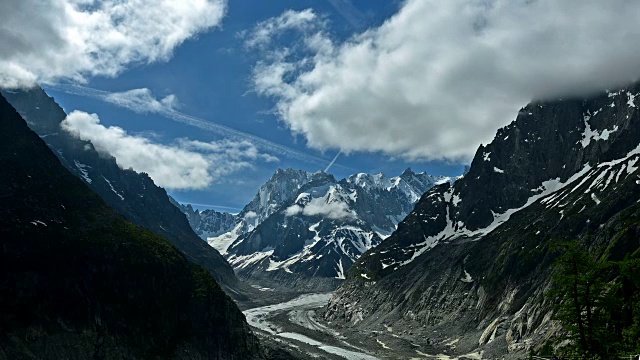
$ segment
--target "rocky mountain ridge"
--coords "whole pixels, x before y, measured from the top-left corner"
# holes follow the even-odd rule
[[[382,174],[371,175],[362,173],[337,181],[332,175],[321,172],[311,173],[291,169],[279,170],[265,183],[249,205],[240,213],[234,231],[208,239],[209,243],[225,255],[240,277],[268,285],[273,284],[314,288],[332,288],[343,279],[350,265],[365,251],[377,245],[394,230],[398,222],[410,212],[422,193],[437,183],[449,181],[448,178],[431,176],[425,173],[415,173],[409,168],[398,177],[388,178]]]
[[[135,224],[148,228],[177,246],[191,261],[206,268],[222,286],[233,294],[239,285],[231,267],[220,254],[208,246],[195,234],[184,215],[170,201],[169,197],[164,189],[155,185],[152,179],[146,174],[120,168],[113,157],[98,153],[90,142],[81,140],[61,129],[60,124],[66,117],[64,110],[38,86],[32,89],[15,91],[2,90],[2,93],[27,122],[28,126],[40,136],[53,151],[63,165],[92,189],[111,207]]]
[[[0,359],[133,359],[152,358],[175,359],[263,359],[257,340],[250,330],[241,311],[218,285],[207,270],[191,263],[179,250],[157,234],[133,224],[107,206],[101,198],[90,190],[85,182],[65,169],[45,142],[30,129],[13,107],[0,95],[0,118],[3,130],[0,134],[0,274],[0,330]]]
[[[189,223],[196,234],[202,239],[206,241],[209,238],[219,236],[234,229],[237,221],[237,215],[226,212],[220,212],[210,209],[200,210],[194,209],[191,204],[182,205],[170,196],[170,201],[185,214]]]
[[[354,265],[331,301],[325,315],[326,319],[346,327],[372,331],[393,326],[407,339],[456,355],[481,352],[485,357],[521,356],[531,349],[539,348],[558,331],[558,325],[551,320],[551,306],[544,294],[550,285],[550,265],[555,257],[548,247],[551,241],[581,239],[589,252],[595,256],[610,253],[618,257],[633,253],[638,249],[640,180],[637,166],[640,154],[640,117],[635,100],[640,93],[640,84],[635,84],[623,89],[605,92],[587,99],[570,99],[531,103],[521,110],[514,122],[499,130],[491,143],[478,149],[468,173],[454,184],[441,184],[424,194],[413,210],[390,237],[378,247],[365,253]]]

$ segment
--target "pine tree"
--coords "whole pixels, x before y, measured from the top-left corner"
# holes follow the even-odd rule
[[[617,341],[613,327],[612,310],[620,307],[620,300],[618,296],[618,284],[611,281],[614,277],[614,263],[594,258],[581,248],[577,240],[558,244],[554,247],[562,253],[555,262],[553,279],[554,287],[552,293],[556,298],[555,318],[560,321],[572,343],[567,350],[573,355],[584,356],[590,358],[607,358],[617,351]]]
[[[623,325],[622,334],[623,338],[622,343],[622,347],[626,352],[640,354],[640,258],[629,256],[619,264],[622,281],[621,296],[623,300],[622,306],[620,310],[622,317]]]

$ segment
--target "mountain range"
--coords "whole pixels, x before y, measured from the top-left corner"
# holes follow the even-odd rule
[[[507,355],[524,356],[530,351],[538,351],[562,331],[553,319],[553,301],[545,294],[552,285],[552,264],[557,255],[551,248],[554,242],[578,239],[584,251],[594,258],[620,259],[638,254],[640,233],[640,115],[636,101],[640,92],[640,83],[614,91],[608,91],[590,97],[534,102],[521,109],[516,119],[510,124],[498,130],[492,142],[479,147],[468,172],[453,184],[443,183],[426,192],[394,233],[377,247],[364,253],[351,268],[344,283],[337,290],[326,309],[325,318],[339,328],[361,331],[383,331],[392,328],[397,338],[437,348],[449,355],[482,354],[482,358],[500,358]]]
[[[279,169],[259,190],[252,200],[235,218],[235,226],[230,224],[231,215],[208,210],[198,212],[187,206],[181,206],[195,231],[226,257],[240,278],[256,281],[263,285],[317,289],[334,287],[342,280],[352,263],[365,251],[379,244],[395,230],[397,224],[412,210],[415,203],[424,192],[436,184],[449,181],[447,177],[437,177],[407,169],[400,176],[389,178],[381,174],[372,175],[360,173],[338,181],[331,175],[321,171],[314,173],[291,169]]]
[[[437,177],[407,169],[397,177],[359,173],[340,180],[324,172],[278,169],[239,214],[200,211],[174,201],[145,174],[120,168],[113,157],[97,152],[93,145],[59,129],[66,113],[40,89],[1,92],[0,109],[4,131],[0,135],[0,239],[0,290],[0,330],[0,358],[107,358],[117,352],[120,358],[264,358],[264,353],[237,306],[225,292],[239,300],[248,294],[242,279],[260,290],[335,291],[323,314],[325,325],[342,334],[369,334],[389,349],[415,347],[417,354],[438,353],[443,357],[516,358],[541,351],[565,331],[554,317],[555,300],[549,296],[557,253],[553,244],[576,240],[589,258],[615,261],[640,258],[640,114],[635,100],[640,96],[640,83],[587,97],[532,102],[520,110],[513,122],[498,130],[492,142],[479,147],[470,166],[460,178]],[[630,299],[640,293],[637,285],[624,283],[624,290]]]

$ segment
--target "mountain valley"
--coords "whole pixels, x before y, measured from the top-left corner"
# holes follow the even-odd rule
[[[31,128],[39,133],[40,140],[25,126],[21,129],[7,102],[5,116],[21,135],[8,134],[12,139],[33,138],[30,143],[46,141],[63,166],[75,176],[74,187],[90,188],[102,197],[92,200],[101,215],[84,214],[94,220],[79,220],[108,228],[112,239],[137,237],[130,231],[118,235],[125,218],[150,228],[176,245],[189,259],[204,266],[244,310],[255,336],[237,312],[230,326],[246,333],[241,341],[246,356],[304,358],[312,354],[332,358],[387,358],[397,356],[487,358],[518,358],[542,349],[564,330],[553,317],[555,306],[546,294],[553,286],[554,243],[578,239],[592,257],[616,260],[635,258],[639,252],[640,207],[640,138],[639,115],[634,100],[640,93],[640,84],[584,99],[569,99],[531,103],[521,110],[516,120],[498,131],[492,142],[479,148],[468,171],[458,178],[438,177],[408,169],[396,177],[359,173],[338,181],[329,173],[279,168],[238,215],[202,210],[175,201],[143,174],[120,169],[112,159],[99,155],[90,144],[56,129],[65,113],[40,90],[8,93]],[[54,211],[51,204],[14,205],[45,211],[25,222],[17,209],[5,206],[8,237],[29,239],[49,238],[65,244],[65,236],[50,222],[64,224],[69,199],[57,199],[62,207]],[[87,341],[96,337],[101,328],[78,320],[78,329],[89,329],[88,338],[61,337],[59,348],[46,350],[35,340],[25,340],[25,334],[35,326],[53,334],[61,329],[48,323],[8,321],[3,324],[18,337],[2,345],[4,353],[18,355],[24,345],[31,351],[70,354],[64,341]],[[10,185],[3,198],[10,199],[29,190],[20,190],[10,175],[3,182]],[[107,346],[117,346],[123,333],[111,324]],[[148,351],[141,339],[125,351]],[[55,116],[43,116],[31,110],[48,106]],[[228,309],[236,307],[219,289],[217,294]],[[110,203],[121,215],[110,212],[100,201]],[[77,351],[104,351],[88,345]],[[67,312],[54,312],[66,324]],[[42,251],[63,251],[33,244]],[[143,238],[158,236],[140,229]],[[13,161],[4,167],[21,171]],[[192,351],[211,351],[211,344],[204,348]],[[24,312],[25,318],[42,316]],[[25,227],[16,234],[12,226]],[[184,270],[170,270],[175,275]]]
[[[570,360],[640,359],[640,26],[640,0],[548,0],[256,1],[246,0],[22,0],[0,2],[0,360]]]
[[[468,172],[454,182],[414,173],[409,169],[397,178],[360,174],[338,181],[320,171],[300,181],[299,171],[279,170],[254,198],[252,210],[245,209],[237,217],[236,231],[207,239],[224,254],[240,277],[269,292],[292,283],[295,288],[310,292],[337,289],[324,310],[315,309],[316,320],[354,340],[359,332],[369,332],[385,346],[375,352],[384,353],[386,347],[402,352],[441,354],[482,358],[517,357],[539,350],[563,331],[552,315],[554,307],[546,295],[552,286],[553,242],[579,239],[593,256],[620,259],[638,253],[638,227],[640,132],[635,97],[640,95],[639,84],[584,99],[569,99],[531,103],[521,110],[516,120],[498,131],[492,143],[479,148]],[[386,197],[398,188],[406,200],[404,207]],[[404,191],[409,183],[429,184],[420,190]],[[269,189],[285,189],[276,196],[280,202],[270,200]],[[245,214],[262,213],[252,221],[242,220]],[[333,252],[326,250],[331,241],[338,242]],[[254,207],[259,203],[270,205],[267,211]],[[331,211],[315,210],[333,203]],[[416,181],[415,176],[429,177],[428,181]],[[354,249],[343,246],[348,238]],[[359,344],[372,350],[377,346]],[[319,254],[326,262],[318,262]],[[423,193],[419,200],[413,195]],[[343,233],[349,227],[351,235]]]

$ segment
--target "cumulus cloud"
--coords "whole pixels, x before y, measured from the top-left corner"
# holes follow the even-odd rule
[[[275,99],[277,113],[293,132],[304,135],[310,147],[321,149],[335,148],[347,153],[352,151],[381,152],[410,159],[444,159],[456,161],[467,161],[480,143],[490,141],[498,128],[514,119],[519,109],[531,100],[579,95],[631,82],[640,77],[640,27],[636,26],[640,13],[640,2],[627,0],[562,0],[407,0],[395,15],[381,25],[341,42],[331,38],[323,28],[323,21],[305,11],[306,18],[317,22],[317,26],[298,27],[300,40],[287,45],[272,43],[254,69],[253,82],[257,94]],[[263,31],[259,23],[255,32]]]
[[[121,128],[115,126],[107,127],[101,124],[98,115],[75,111],[68,115],[61,125],[64,130],[81,139],[91,141],[98,152],[113,156],[121,168],[132,168],[136,171],[148,173],[157,185],[170,189],[194,189],[205,188],[221,177],[243,169],[252,167],[256,160],[269,161],[278,161],[274,157],[261,153],[249,142],[235,142],[228,140],[208,143],[180,138],[175,144],[168,145],[157,143],[143,136],[129,134]]]
[[[346,203],[336,201],[332,202],[328,202],[323,198],[313,198],[310,202],[303,206],[295,204],[285,209],[285,216],[294,216],[300,214],[307,216],[320,216],[331,219],[352,219],[356,217],[355,213],[350,209]]]
[[[220,24],[226,9],[226,0],[186,0],[182,1],[164,0],[21,0],[0,2],[0,86],[7,88],[31,86],[37,82],[47,82],[63,79],[69,79],[82,82],[92,75],[115,76],[122,72],[127,66],[165,60],[169,58],[175,48],[189,38]]]

